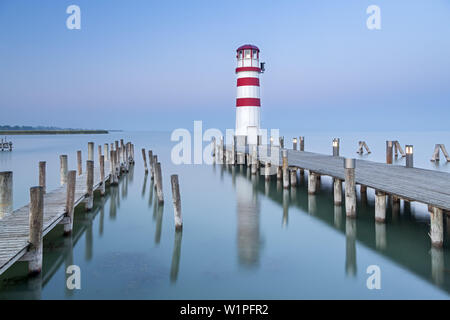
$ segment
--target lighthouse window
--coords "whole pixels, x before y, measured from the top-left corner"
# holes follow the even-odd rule
[[[242,59],[242,50],[240,50],[239,53],[239,59]]]
[[[257,51],[253,51],[253,59],[257,59]]]
[[[245,57],[246,59],[251,58],[251,51],[249,50],[245,50]]]

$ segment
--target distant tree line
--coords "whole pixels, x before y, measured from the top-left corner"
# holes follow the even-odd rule
[[[23,131],[42,130],[48,131],[61,130],[83,130],[83,129],[63,128],[56,127],[42,126],[22,126],[14,125],[16,126],[4,125],[0,125],[0,130],[3,131]]]

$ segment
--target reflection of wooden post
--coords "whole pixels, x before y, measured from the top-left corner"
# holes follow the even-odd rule
[[[313,172],[309,170],[308,173],[308,194],[312,195],[316,193],[317,189],[317,175]]]
[[[0,219],[4,217],[7,214],[11,213],[13,210],[13,171],[7,171],[5,172],[0,172]]]
[[[177,280],[179,269],[180,257],[181,253],[181,249],[182,231],[178,229],[175,233],[174,249],[173,250],[172,261],[170,274],[170,278],[171,282],[176,282]]]
[[[181,203],[179,187],[178,175],[172,175],[171,178],[172,192],[174,208],[174,212],[175,228],[178,230],[182,228],[182,222]]]
[[[345,177],[345,195],[346,217],[356,217],[356,199],[355,176],[355,169],[356,163],[355,159],[350,159],[344,159]]]
[[[296,168],[292,168],[290,171],[290,179],[291,177],[290,181],[291,187],[296,188],[297,184],[297,170]]]
[[[282,151],[282,160],[283,186],[285,189],[289,188],[289,179],[288,160],[287,151],[288,150],[284,149]]]
[[[43,226],[44,204],[44,195],[42,187],[31,187],[30,190],[29,221],[29,226],[30,230],[29,237],[29,244],[27,256],[29,273],[32,274],[40,273],[42,269],[43,243]]]
[[[76,172],[77,171],[73,170],[68,172],[68,176],[66,194],[66,210],[65,215],[68,219],[67,220],[65,224],[64,222],[64,234],[69,234],[71,233],[73,228],[74,208],[75,193],[76,181]]]
[[[43,189],[44,195],[46,192],[46,162],[44,161],[40,161],[39,164],[39,187],[40,185]]]
[[[94,173],[94,161],[90,160],[89,159],[86,163],[87,178],[86,180],[87,186],[86,197],[86,210],[89,211],[93,208],[93,193]]]
[[[433,207],[431,212],[430,213],[430,221],[431,225],[430,230],[430,236],[432,244],[433,247],[437,247],[439,248],[443,246],[443,210],[439,208],[435,207]]]

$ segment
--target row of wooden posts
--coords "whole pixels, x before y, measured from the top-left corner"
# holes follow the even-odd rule
[[[240,165],[245,164],[250,167],[252,174],[257,174],[258,170],[264,166],[264,171],[260,172],[265,176],[265,181],[269,181],[274,172],[272,169],[272,164],[268,161],[262,165],[258,157],[258,145],[249,146],[248,154],[245,154],[236,152],[236,136],[232,142],[231,149],[226,148],[223,137],[221,137],[218,145],[213,137],[213,156],[214,162],[233,165],[238,164]],[[356,189],[355,176],[356,160],[352,158],[344,158],[343,163],[345,174],[345,180],[341,180],[333,176],[334,203],[337,207],[344,203],[347,218],[356,218]],[[280,137],[280,146],[282,160],[281,165],[276,166],[276,175],[278,180],[282,180],[283,188],[297,187],[297,170],[302,177],[305,169],[288,165],[287,151],[284,147],[284,137]],[[431,221],[430,236],[433,247],[443,247],[443,210],[439,208],[429,206]],[[407,145],[404,153],[398,141],[386,141],[386,163],[391,165],[393,161],[394,147],[395,153],[399,152],[406,157],[406,167],[413,168],[413,145]],[[388,194],[379,190],[375,190],[375,221],[378,223],[386,223],[386,205]],[[321,175],[308,169],[308,194],[314,195],[320,189]],[[305,145],[305,137],[293,138],[293,150],[304,151]],[[336,138],[332,142],[332,155],[339,158],[340,139]],[[399,206],[401,198],[393,195],[391,196],[394,206]],[[360,194],[367,194],[367,186],[360,184]],[[344,193],[345,199],[342,196],[342,185],[343,181],[345,185]],[[364,146],[369,150],[365,142],[361,142],[360,146]],[[271,138],[271,147],[274,141]]]
[[[152,150],[148,150],[148,156],[149,160],[147,165],[147,156],[146,149],[142,147],[142,154],[144,165],[145,173],[148,174],[150,168],[151,179],[155,181],[154,187],[156,190],[158,202],[161,206],[164,202],[163,186],[162,183],[163,179],[161,165],[156,154],[154,155]],[[171,176],[171,180],[172,194],[174,210],[174,216],[175,226],[176,230],[181,230],[183,222],[182,223],[181,203],[179,183],[178,175],[174,174]]]
[[[39,186],[31,187],[30,192],[29,215],[29,244],[27,252],[21,259],[21,261],[28,261],[28,268],[30,274],[40,273],[42,268],[43,251],[43,247],[44,197],[46,193],[46,161],[39,161]],[[109,181],[112,186],[118,183],[120,175],[128,172],[130,165],[134,165],[134,145],[129,142],[124,144],[123,139],[110,145],[104,143],[104,154],[102,154],[102,148],[100,144],[98,147],[98,157],[100,173],[100,182],[99,187],[101,196],[105,196],[105,186],[106,182],[105,173],[105,157],[110,163],[110,174]],[[66,196],[64,216],[60,222],[64,228],[64,235],[70,235],[73,228],[76,182],[76,177],[82,175],[83,171],[82,164],[82,152],[77,150],[77,171],[73,170],[68,171],[68,155],[60,155],[60,181],[61,185],[66,185]],[[88,142],[88,159],[86,162],[86,193],[84,197],[86,211],[90,211],[93,207],[94,191],[94,142]],[[0,208],[4,209],[3,203],[11,203],[8,206],[8,212],[3,211],[0,215],[0,217],[12,213],[12,172],[0,172]]]

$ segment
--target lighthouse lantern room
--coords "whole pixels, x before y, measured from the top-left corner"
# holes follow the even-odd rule
[[[238,145],[247,144],[257,144],[260,133],[260,89],[259,74],[264,71],[264,64],[259,62],[259,58],[260,50],[254,45],[247,44],[242,46],[237,49],[237,66],[236,70],[237,78],[236,120],[236,133]]]

